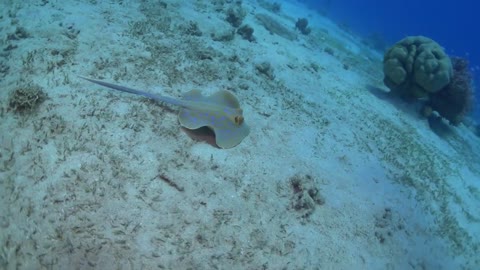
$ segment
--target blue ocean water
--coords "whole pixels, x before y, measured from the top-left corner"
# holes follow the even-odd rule
[[[426,0],[383,1],[373,0],[356,1],[348,0],[302,0],[305,4],[349,28],[354,32],[366,37],[382,38],[389,46],[407,36],[421,35],[429,37],[436,41],[445,48],[447,55],[463,57],[469,60],[471,69],[477,86],[476,95],[477,104],[480,99],[480,91],[478,91],[478,82],[480,78],[480,40],[478,33],[478,12],[480,8],[480,2],[469,0],[450,1]],[[480,106],[476,105],[474,109],[475,120],[480,121]]]
[[[422,34],[437,40],[450,54],[468,58],[478,79],[478,53],[474,55],[474,26],[469,29],[466,41],[454,43],[465,33],[451,29],[441,37],[421,21],[413,22],[413,9],[442,21],[453,9],[444,8],[444,17],[424,3],[403,2],[400,7],[373,2],[310,1],[309,6],[337,22],[341,29],[322,17],[318,26],[312,24],[312,35],[300,35],[294,25],[298,13],[321,17],[316,11],[290,8],[302,0],[281,0],[285,8],[276,11],[275,0],[198,0],[194,1],[162,0],[120,1],[68,0],[59,1],[5,0],[0,5],[0,91],[0,269],[393,269],[480,269],[480,144],[480,140],[463,126],[453,127],[419,118],[418,112],[363,83],[382,84],[380,62],[370,50],[340,30],[347,30],[381,51],[406,36]],[[211,93],[229,89],[235,96],[217,95],[215,101],[228,106],[223,112],[230,112],[232,105],[237,113],[231,117],[236,127],[243,125],[243,113],[252,130],[239,145],[227,150],[216,146],[214,133],[191,129],[179,120],[176,108],[94,85],[77,76],[85,76],[145,90],[152,95],[116,86],[112,88],[179,105],[188,103],[152,96],[159,94],[186,99],[198,92]],[[192,107],[205,109],[204,118],[219,111],[217,106],[205,110],[206,102]],[[394,17],[402,7],[408,24]],[[297,31],[297,40],[290,32]]]

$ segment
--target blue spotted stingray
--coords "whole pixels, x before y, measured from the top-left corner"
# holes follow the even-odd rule
[[[178,116],[179,121],[182,126],[188,129],[196,129],[207,126],[215,133],[215,139],[216,143],[219,147],[224,149],[231,148],[237,145],[248,135],[250,130],[244,121],[243,112],[235,95],[229,91],[223,90],[218,91],[209,96],[204,96],[197,90],[190,91],[184,94],[182,99],[176,99],[166,96],[156,95],[142,91],[93,79],[80,76],[82,78],[91,82],[116,90],[143,96],[154,100],[163,102],[181,107]]]

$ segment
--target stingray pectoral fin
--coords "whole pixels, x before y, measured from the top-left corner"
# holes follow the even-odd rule
[[[217,145],[221,148],[231,148],[239,144],[249,133],[249,127],[244,123],[238,125],[226,116],[222,114],[217,114],[204,112],[200,112],[193,110],[185,109],[181,109],[179,113],[179,120],[181,125],[189,129],[196,129],[207,126],[215,132],[215,140]]]
[[[196,129],[207,126],[211,126],[213,120],[210,118],[204,113],[198,112],[194,110],[186,109],[181,109],[179,112],[178,118],[181,125],[186,128],[191,129]]]
[[[205,99],[207,100],[218,105],[222,105],[226,107],[233,108],[237,109],[240,108],[240,105],[237,98],[236,97],[232,92],[225,90],[220,90]]]
[[[232,124],[231,128],[226,129],[220,128],[212,128],[215,134],[216,144],[221,148],[226,149],[234,147],[242,142],[243,139],[249,135],[250,129],[244,122],[243,124],[239,125]]]
[[[225,90],[220,90],[209,96],[203,96],[200,91],[196,90],[191,90],[183,95],[182,100],[194,101],[203,102],[213,104],[224,107],[237,109],[240,108],[240,104],[234,94],[229,91]]]
[[[191,100],[198,101],[203,99],[204,97],[199,90],[192,90],[183,94],[182,97],[183,100]]]

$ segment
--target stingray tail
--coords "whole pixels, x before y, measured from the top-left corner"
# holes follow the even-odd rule
[[[144,91],[138,90],[131,88],[118,85],[106,82],[88,78],[82,76],[78,76],[81,78],[96,84],[112,89],[119,91],[124,92],[130,93],[146,97],[150,99],[151,99],[168,103],[175,105],[183,106],[182,105],[183,103],[179,100],[174,99],[169,97],[152,94]]]

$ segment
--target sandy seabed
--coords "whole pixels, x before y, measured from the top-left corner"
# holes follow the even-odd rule
[[[135,1],[55,0],[14,2],[6,0],[0,4],[0,251],[0,269],[476,269],[480,264],[480,192],[479,139],[464,125],[452,128],[445,137],[435,134],[413,106],[389,98],[382,82],[382,55],[369,48],[359,39],[324,17],[294,2],[283,2],[280,11],[267,1]],[[109,90],[79,79],[78,74],[173,97],[194,89],[210,94],[221,89],[231,90],[238,97],[251,133],[241,144],[229,150],[213,147],[210,139],[189,134],[178,124],[176,107]],[[12,109],[9,101],[16,89],[35,87],[46,93],[46,100],[30,111],[19,113]],[[294,29],[296,19],[307,17],[313,31],[305,36]],[[237,28],[246,25],[254,29],[253,36],[240,35]]]

